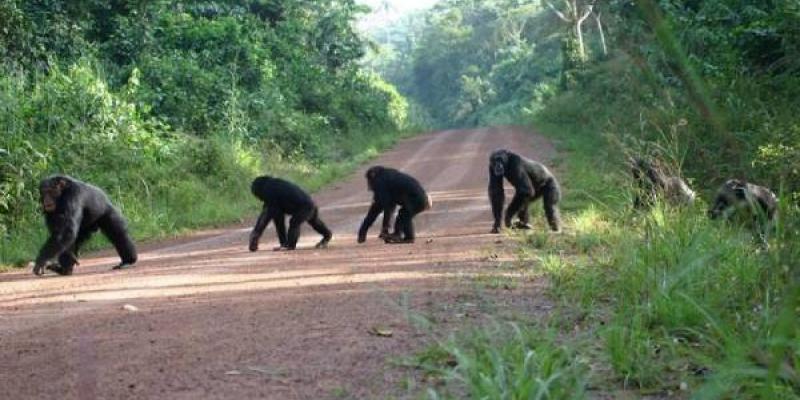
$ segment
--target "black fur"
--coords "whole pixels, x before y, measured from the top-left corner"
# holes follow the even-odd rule
[[[502,149],[494,152],[490,155],[488,192],[494,218],[493,233],[499,232],[505,199],[503,184],[505,178],[515,187],[515,194],[506,210],[505,221],[506,227],[511,227],[512,217],[517,216],[520,220],[514,227],[523,228],[530,228],[529,221],[528,206],[532,202],[542,198],[547,221],[552,231],[559,231],[561,223],[558,206],[561,196],[559,183],[552,173],[541,163],[527,159],[507,150]]]
[[[121,263],[113,268],[118,269],[133,266],[137,260],[136,248],[128,233],[125,220],[102,190],[92,185],[64,175],[55,175],[42,180],[40,184],[40,194],[46,225],[51,235],[41,249],[35,263],[33,272],[37,275],[41,275],[46,267],[62,275],[72,275],[74,266],[78,264],[77,256],[81,246],[95,231],[100,230],[113,244],[121,259]],[[56,257],[57,264],[47,265]]]
[[[730,179],[721,186],[710,209],[708,210],[708,214],[711,219],[723,218],[730,219],[735,217],[742,218],[757,229],[761,235],[765,235],[777,216],[778,201],[776,195],[768,188],[737,179]]]
[[[696,196],[695,194],[684,180],[676,176],[668,176],[658,162],[639,158],[629,158],[629,164],[634,180],[638,186],[634,196],[634,207],[638,209],[650,207],[655,202],[656,198],[661,197],[669,204],[674,206],[689,205],[693,203]]]
[[[413,219],[415,215],[431,207],[431,200],[419,182],[413,177],[395,169],[378,166],[374,166],[365,173],[369,189],[374,193],[373,202],[358,232],[358,243],[364,243],[369,228],[381,212],[385,215],[381,235],[387,243],[412,243],[415,238]],[[392,214],[398,205],[400,208],[396,219],[393,233],[388,234],[389,222]]]
[[[279,239],[280,249],[294,250],[300,235],[300,226],[307,221],[312,228],[323,236],[322,240],[315,246],[319,248],[326,247],[333,235],[319,217],[319,212],[317,207],[310,196],[296,185],[285,180],[268,176],[257,177],[252,183],[251,188],[252,194],[264,203],[263,209],[250,236],[250,242],[249,247],[250,251],[257,251],[259,240],[270,221],[274,220],[277,235]],[[285,225],[285,215],[290,215],[288,236]]]

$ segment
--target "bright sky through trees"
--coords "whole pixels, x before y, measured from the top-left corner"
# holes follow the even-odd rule
[[[358,0],[359,2],[368,6],[372,9],[371,13],[362,17],[358,24],[361,29],[368,30],[372,27],[389,24],[406,14],[411,12],[430,7],[440,0]]]

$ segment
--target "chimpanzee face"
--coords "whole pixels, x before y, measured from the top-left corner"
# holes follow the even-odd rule
[[[63,190],[70,185],[68,181],[62,178],[52,178],[43,182],[40,187],[40,196],[43,209],[46,213],[51,213],[55,211],[57,206],[57,200],[61,197]]]
[[[508,154],[504,151],[493,153],[490,159],[490,163],[492,172],[495,176],[499,177],[504,176],[506,164],[508,163]]]
[[[373,167],[371,167],[366,173],[366,178],[368,186],[368,190],[373,191],[374,191],[374,182],[377,176],[378,176],[381,169],[377,166]]]
[[[726,218],[735,211],[737,205],[747,202],[746,185],[742,181],[731,179],[724,184],[720,189],[711,208],[709,209],[708,214],[711,219],[716,219],[722,216]]]

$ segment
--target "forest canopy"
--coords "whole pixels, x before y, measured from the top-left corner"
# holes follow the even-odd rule
[[[631,150],[651,152],[657,147],[675,147],[678,151],[662,155],[690,169],[699,178],[717,181],[732,174],[758,179],[794,192],[800,191],[799,126],[793,115],[800,105],[800,3],[790,0],[762,1],[736,0],[695,1],[691,0],[608,0],[528,0],[443,0],[430,9],[409,16],[395,25],[372,28],[371,37],[380,44],[378,53],[371,55],[369,65],[392,83],[413,102],[421,105],[439,126],[514,123],[539,119],[574,123],[613,136]],[[661,140],[673,133],[678,134],[671,143]]]

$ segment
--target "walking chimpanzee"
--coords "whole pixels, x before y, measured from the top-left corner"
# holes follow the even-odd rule
[[[366,239],[367,231],[380,213],[384,212],[384,222],[381,236],[386,243],[413,243],[415,238],[413,222],[414,216],[423,211],[431,208],[432,201],[418,181],[411,176],[395,169],[379,166],[373,166],[366,173],[368,188],[374,193],[373,202],[358,232],[358,242],[363,243]],[[395,223],[394,232],[390,234],[387,232],[389,220],[396,206],[400,207]]]
[[[652,206],[656,199],[660,197],[668,204],[674,206],[688,206],[694,203],[696,195],[684,180],[678,176],[671,176],[667,174],[659,161],[655,159],[651,160],[640,157],[631,157],[628,162],[632,174],[637,187],[634,196],[634,208],[640,209]]]
[[[520,220],[512,227],[521,229],[530,229],[528,207],[531,202],[543,198],[544,210],[551,229],[556,232],[560,230],[560,217],[557,205],[560,200],[561,194],[559,183],[552,173],[541,163],[525,158],[505,149],[501,149],[493,152],[490,156],[488,192],[494,218],[494,223],[491,233],[498,233],[500,226],[505,198],[503,186],[504,177],[514,186],[516,191],[506,211],[504,223],[506,227],[512,228],[511,221],[516,214]]]
[[[300,234],[300,227],[303,222],[308,222],[312,228],[324,237],[317,243],[316,248],[325,248],[332,237],[332,233],[319,217],[319,212],[317,207],[310,196],[298,186],[285,180],[268,176],[257,177],[252,183],[251,188],[252,193],[264,203],[263,209],[250,236],[249,250],[254,252],[258,250],[259,240],[270,221],[274,220],[280,246],[273,250],[294,250]],[[285,215],[290,215],[288,237],[285,225]]]
[[[767,235],[774,229],[778,211],[778,198],[769,188],[750,183],[739,179],[728,179],[718,190],[713,203],[707,214],[712,219],[718,219],[735,220],[744,225],[748,225],[757,232],[762,241],[766,243]]]
[[[132,267],[137,261],[136,247],[127,231],[125,219],[111,203],[108,197],[100,188],[65,175],[54,175],[41,181],[39,190],[42,208],[50,235],[38,254],[33,270],[35,275],[43,275],[45,268],[62,275],[71,275],[74,267],[78,262],[77,258],[80,248],[97,230],[101,231],[113,244],[121,259],[121,263],[112,268],[121,269]],[[50,262],[57,258],[56,264]]]

